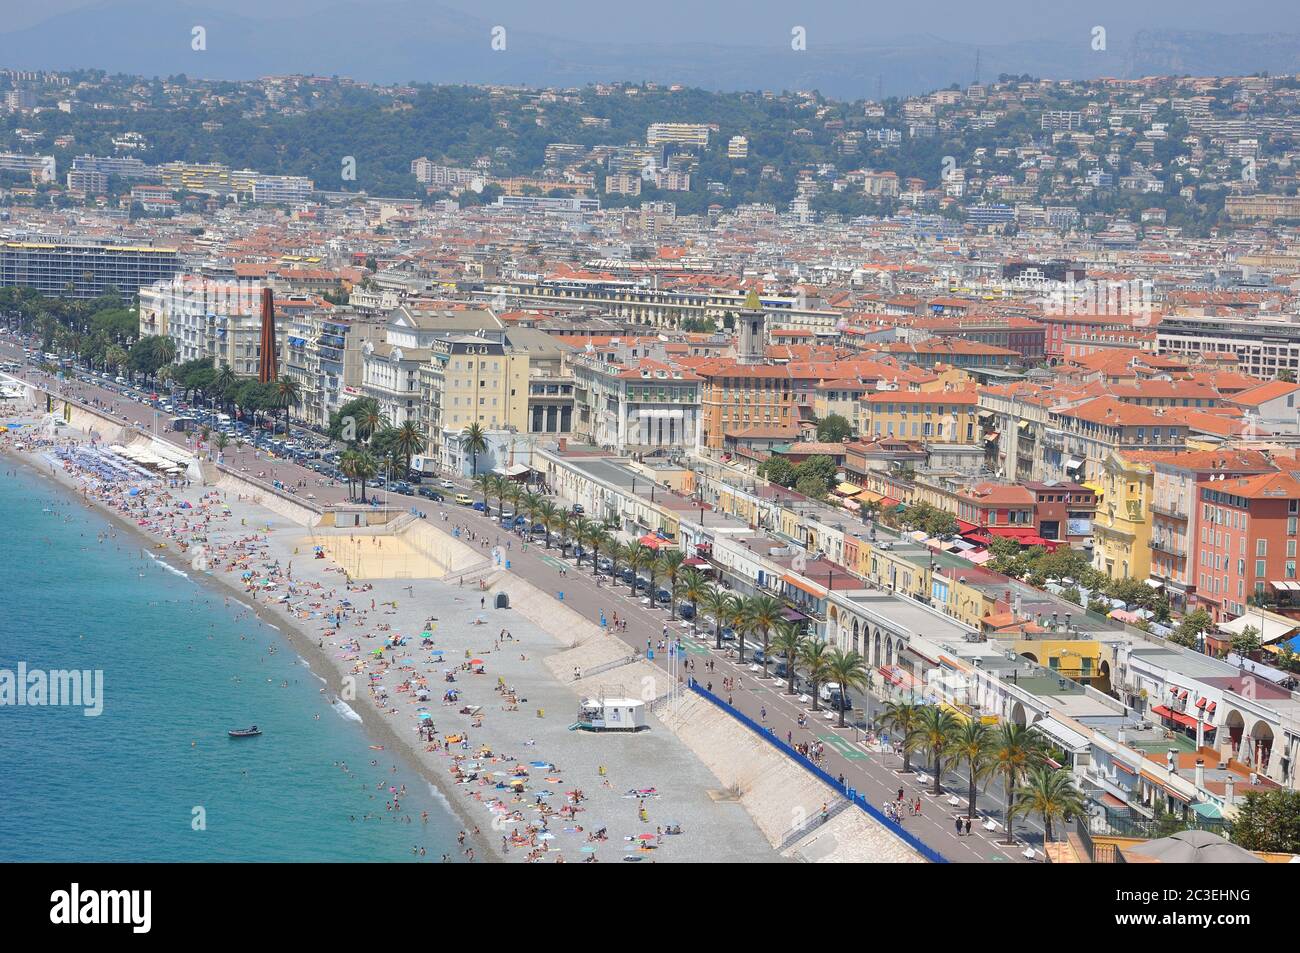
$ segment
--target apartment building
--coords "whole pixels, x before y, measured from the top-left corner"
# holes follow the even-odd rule
[[[1159,350],[1165,354],[1195,358],[1204,353],[1226,352],[1236,355],[1239,369],[1244,373],[1263,379],[1274,378],[1282,371],[1300,372],[1300,322],[1295,315],[1235,312],[1222,314],[1173,314],[1164,316],[1156,330]]]
[[[570,354],[567,363],[573,375],[577,405],[576,431],[599,446],[625,453],[693,449],[699,444],[702,431],[701,396],[704,378],[688,369],[649,358],[622,358],[618,355],[597,352]]]
[[[371,318],[316,309],[292,308],[283,316],[286,323],[284,346],[280,351],[280,372],[299,381],[301,393],[300,402],[292,411],[310,424],[326,427],[332,414],[344,404],[362,394],[365,343],[379,341],[382,330],[381,323]]]
[[[45,296],[94,299],[111,289],[117,290],[124,302],[131,302],[142,287],[178,274],[181,270],[181,258],[176,248],[82,242],[77,240],[39,239],[34,241],[0,242],[0,286],[32,287]]]
[[[12,153],[0,153],[0,172],[10,172],[28,175],[35,183],[54,183],[57,179],[55,157],[51,155],[31,155]]]
[[[677,144],[707,148],[710,134],[710,126],[702,124],[674,123],[653,123],[648,126],[646,136],[647,145],[654,146],[666,144]]]
[[[1186,444],[1189,426],[1171,409],[1143,407],[1125,403],[1107,395],[1071,407],[1061,406],[1051,410],[1048,423],[1037,443],[1042,462],[1035,468],[1047,479],[1077,481],[1092,485],[1102,479],[1112,451],[1144,450],[1161,451],[1182,450]]]
[[[169,281],[161,281],[140,290],[139,323],[141,336],[158,335],[170,337],[176,344],[176,363],[198,360],[210,361],[216,367],[228,367],[241,376],[254,376],[258,373],[261,350],[261,288],[250,283],[211,279],[197,275],[185,275]],[[276,325],[277,353],[282,353],[288,324],[280,320]]]
[[[1276,466],[1260,451],[1226,449],[1153,455],[1150,462],[1154,476],[1150,509],[1152,524],[1149,544],[1152,551],[1150,578],[1153,584],[1163,589],[1175,611],[1187,611],[1197,603],[1202,554],[1206,555],[1209,568],[1222,563],[1222,533],[1211,540],[1214,529],[1202,521],[1202,507],[1198,505],[1202,488],[1214,489],[1226,481],[1276,472]],[[1246,600],[1225,596],[1222,607],[1229,613],[1238,615],[1246,611]],[[1221,566],[1204,570],[1207,575],[1221,574]]]
[[[884,391],[867,394],[858,404],[857,424],[859,433],[866,439],[896,438],[934,443],[973,444],[979,439],[978,397],[974,389],[964,390],[949,389],[930,391]]]

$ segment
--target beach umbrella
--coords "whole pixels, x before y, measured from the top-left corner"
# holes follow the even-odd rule
[[[483,660],[478,658],[473,658],[470,663],[472,665],[481,665],[485,664]]]
[[[583,852],[589,853],[593,853],[596,851],[596,847],[593,845],[584,845],[579,849]]]
[[[644,841],[652,841],[656,839],[657,835],[649,833],[642,833],[644,834],[638,835],[638,839]]]
[[[539,840],[547,841],[555,839],[555,835],[548,832],[538,835]]]

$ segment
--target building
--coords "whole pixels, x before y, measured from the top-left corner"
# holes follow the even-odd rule
[[[869,394],[859,402],[858,432],[866,439],[896,438],[924,442],[970,444],[975,443],[980,432],[978,417],[978,395],[972,390],[897,391],[882,391]]]
[[[51,155],[30,155],[11,153],[0,153],[0,172],[7,172],[25,174],[35,183],[54,183],[57,179],[55,158]]]
[[[1257,194],[1253,195],[1234,195],[1226,197],[1223,208],[1232,221],[1264,220],[1268,221],[1300,219],[1300,196],[1293,196],[1269,194]]]
[[[1300,320],[1291,314],[1235,313],[1223,314],[1166,314],[1157,327],[1158,346],[1162,353],[1193,358],[1205,352],[1235,354],[1242,373],[1261,378],[1274,378],[1283,370],[1300,375]]]
[[[302,176],[258,175],[252,182],[252,201],[259,203],[301,203],[309,200],[315,185],[312,180]]]
[[[710,126],[701,124],[673,123],[655,123],[648,126],[646,136],[647,145],[652,146],[667,144],[676,144],[707,148],[710,134]]]
[[[729,159],[733,159],[738,160],[747,158],[749,151],[749,144],[748,140],[745,136],[737,135],[729,139],[727,154]]]
[[[125,302],[131,302],[142,287],[178,274],[181,269],[180,254],[175,248],[54,240],[0,242],[0,286],[32,287],[46,296],[93,299],[112,289],[116,290]]]
[[[567,361],[573,375],[578,414],[574,430],[595,444],[622,453],[662,450],[690,450],[698,446],[702,431],[701,398],[703,378],[687,369],[649,358],[633,358],[614,353],[593,351],[570,355]]]

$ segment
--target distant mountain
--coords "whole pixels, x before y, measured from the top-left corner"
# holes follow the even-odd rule
[[[376,82],[502,83],[540,86],[623,80],[673,82],[713,89],[813,89],[840,98],[874,97],[879,81],[886,95],[915,93],[973,80],[977,47],[932,36],[905,37],[875,44],[816,45],[797,53],[785,45],[742,47],[703,42],[672,44],[596,44],[575,38],[509,31],[503,53],[491,49],[492,20],[470,16],[420,0],[340,5],[321,13],[254,19],[226,13],[203,4],[116,1],[58,14],[36,24],[0,34],[0,65],[21,68],[94,68],[150,76],[182,73],[196,77],[235,79],[296,72],[346,76]],[[1112,36],[1108,52],[1093,52],[1086,43],[1048,40],[979,47],[980,75],[987,80],[1003,72],[1056,78],[1185,73],[1239,73],[1300,70],[1300,37],[1279,35],[1220,36],[1200,33],[1143,31],[1127,44]],[[206,51],[191,50],[191,30],[198,24],[206,29]]]

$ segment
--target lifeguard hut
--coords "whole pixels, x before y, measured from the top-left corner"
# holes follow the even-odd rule
[[[584,698],[581,703],[577,721],[572,727],[573,729],[597,732],[612,731],[636,732],[648,728],[645,718],[645,705],[641,700],[623,697],[604,696],[603,692],[599,698]]]

